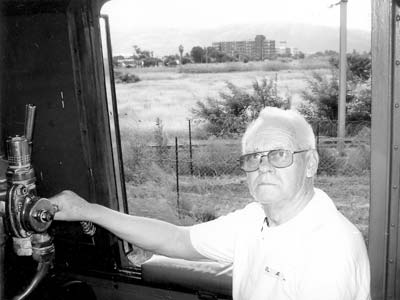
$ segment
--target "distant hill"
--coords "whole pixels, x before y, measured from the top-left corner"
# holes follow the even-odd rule
[[[154,56],[160,56],[178,53],[178,47],[181,43],[184,47],[184,52],[189,52],[195,46],[211,46],[212,42],[221,41],[253,40],[256,34],[261,34],[265,35],[267,39],[272,39],[278,41],[283,40],[287,41],[288,47],[295,47],[306,53],[310,53],[327,50],[339,50],[339,28],[306,24],[280,24],[264,23],[266,24],[249,25],[235,24],[209,29],[162,28],[126,28],[119,31],[113,30],[111,23],[111,31],[114,55],[120,54],[125,55],[132,55],[133,45],[137,45],[142,49],[154,51]],[[370,32],[359,30],[349,29],[347,34],[348,42],[348,53],[354,49],[361,52],[366,51],[370,51]]]

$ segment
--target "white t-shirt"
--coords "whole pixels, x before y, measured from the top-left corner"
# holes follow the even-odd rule
[[[281,225],[269,228],[264,222],[265,214],[261,205],[257,203],[251,203],[244,208],[212,221],[192,226],[190,232],[191,241],[194,247],[198,252],[212,260],[233,264],[233,300],[257,300],[261,299],[272,300],[290,299],[297,300],[365,300],[370,299],[370,273],[368,256],[364,241],[358,229],[352,224],[338,211],[330,198],[321,190],[315,188],[315,195],[303,210],[295,217]]]

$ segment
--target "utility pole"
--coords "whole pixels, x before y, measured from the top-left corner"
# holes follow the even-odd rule
[[[337,145],[339,154],[343,155],[344,149],[345,128],[346,116],[346,105],[347,83],[347,18],[347,4],[348,0],[342,0],[337,3],[330,6],[331,7],[335,6],[340,4],[340,50],[339,71],[340,75],[339,80],[339,89],[338,112],[338,124],[337,131],[338,143]]]
[[[346,115],[346,105],[347,83],[347,20],[347,4],[348,0],[341,0],[340,5],[340,63],[339,70],[340,74],[339,85],[339,92],[338,115],[338,148],[339,154],[343,154],[344,148],[345,129]]]
[[[182,58],[183,54],[184,48],[181,44],[178,48],[180,55],[180,65],[182,65],[183,57]]]

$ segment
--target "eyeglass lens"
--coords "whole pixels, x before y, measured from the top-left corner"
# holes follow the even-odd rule
[[[257,170],[259,167],[263,158],[267,158],[269,163],[273,166],[278,168],[282,168],[287,167],[291,165],[293,160],[293,153],[288,150],[284,150],[278,149],[280,150],[274,150],[267,152],[258,153],[254,153],[242,156],[240,161],[241,163],[241,167],[243,170],[248,172]]]

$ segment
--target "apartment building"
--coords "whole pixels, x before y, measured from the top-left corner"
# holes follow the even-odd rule
[[[245,56],[251,60],[260,60],[269,59],[274,57],[276,53],[275,44],[275,40],[267,40],[264,35],[257,35],[254,40],[242,41],[213,42],[212,47],[219,51],[223,52],[231,56],[240,58]]]
[[[287,46],[287,42],[285,41],[279,41],[276,49],[276,53],[279,55],[284,56],[290,56],[294,53],[292,53],[292,49]]]

